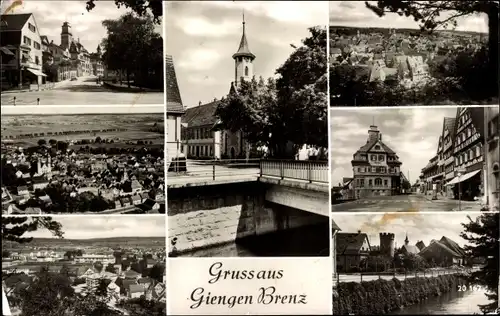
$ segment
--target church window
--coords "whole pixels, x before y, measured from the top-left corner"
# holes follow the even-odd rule
[[[248,76],[248,66],[246,66],[245,69],[245,76]]]

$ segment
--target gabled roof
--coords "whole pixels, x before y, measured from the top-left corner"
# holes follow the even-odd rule
[[[384,151],[389,154],[395,154],[395,152],[380,140],[376,139],[374,139],[364,144],[366,145],[361,146],[357,153],[366,153],[371,150],[372,147],[376,145],[375,144],[379,143]]]
[[[186,113],[182,118],[182,122],[188,124],[188,127],[197,127],[209,125],[212,126],[218,121],[216,115],[215,117],[215,112],[220,101],[216,100],[209,103],[186,109]]]
[[[336,243],[337,255],[350,254],[358,254],[361,250],[363,244],[365,240],[369,243],[368,238],[366,233],[336,233]],[[364,250],[369,252],[369,249]]]
[[[446,117],[444,118],[443,127],[443,136],[445,130],[448,130],[451,138],[453,139],[455,135],[456,129],[456,120],[458,120],[454,117]]]
[[[443,236],[440,241],[443,245],[444,243],[449,248],[458,254],[458,255],[465,256],[465,251],[454,241],[445,236]]]
[[[175,70],[173,59],[172,55],[168,55],[164,58],[166,58],[166,89],[167,109],[167,113],[177,113],[181,114],[186,112],[183,106],[182,101]]]
[[[25,14],[9,14],[1,15],[1,22],[0,31],[18,31],[22,30],[22,29],[30,17],[31,17],[32,13],[27,13]]]
[[[421,251],[416,246],[412,245],[403,245],[403,249],[406,250],[407,253],[416,254],[417,254]]]

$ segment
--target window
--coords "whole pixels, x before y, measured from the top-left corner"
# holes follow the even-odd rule
[[[249,69],[248,71],[248,66],[246,66],[245,69],[245,76],[249,76],[248,75]]]
[[[377,161],[377,155],[371,155],[371,160],[373,161]]]
[[[357,168],[357,171],[360,172],[361,172],[361,168]]]
[[[371,167],[371,172],[375,172],[374,173],[376,172],[376,167]]]
[[[471,151],[468,151],[467,154],[467,161],[468,161],[472,158],[471,155]]]
[[[23,43],[29,46],[31,46],[31,39],[25,36],[23,36]]]
[[[36,32],[36,27],[30,23],[28,23],[28,27],[30,31],[35,32]]]
[[[42,49],[41,48],[40,44],[38,42],[34,41],[33,44],[34,42],[34,48],[38,50]]]
[[[373,148],[376,150],[380,150],[381,147],[378,145],[377,145]]]
[[[35,64],[39,65],[39,62],[40,64],[39,56],[35,56]]]
[[[394,168],[390,168],[389,171],[390,173],[394,173]]]
[[[365,186],[364,181],[364,179],[360,179],[360,187],[364,187]]]
[[[388,186],[388,180],[384,180],[384,186]]]
[[[384,155],[378,155],[378,160],[380,161],[384,161]]]
[[[372,179],[369,179],[369,185],[371,188],[372,184]]]
[[[377,186],[381,186],[382,184],[382,179],[378,178],[376,178],[375,181],[375,185]]]

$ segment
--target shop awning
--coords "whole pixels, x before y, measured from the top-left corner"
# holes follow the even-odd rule
[[[449,182],[445,185],[452,185],[465,181],[469,179],[480,172],[482,170],[475,170],[477,171],[470,172],[461,176],[458,177],[458,176],[454,178]]]
[[[37,76],[41,76],[45,77],[48,76],[44,74],[40,71],[33,69],[28,69],[26,70]]]
[[[8,55],[15,56],[15,54],[7,48],[5,47],[0,47],[0,51],[5,54]]]

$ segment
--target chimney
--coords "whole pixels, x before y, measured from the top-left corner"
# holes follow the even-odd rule
[[[358,234],[361,234],[361,230],[358,230]]]
[[[382,135],[383,134],[379,133],[379,141],[382,141]]]
[[[203,102],[199,101],[199,105],[200,107],[202,103]]]
[[[367,142],[370,142],[379,140],[379,131],[377,126],[373,125],[371,125],[369,130],[368,133],[368,138]]]

